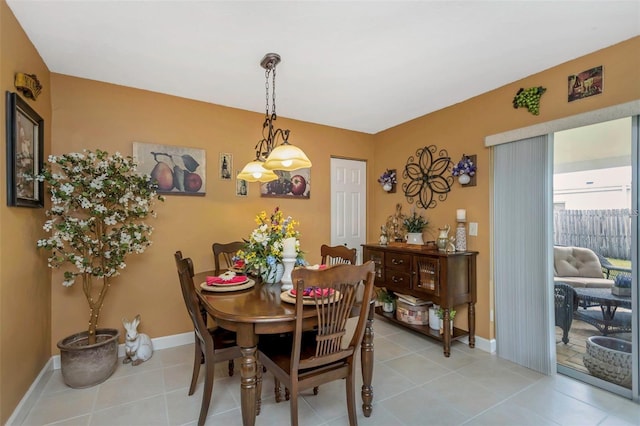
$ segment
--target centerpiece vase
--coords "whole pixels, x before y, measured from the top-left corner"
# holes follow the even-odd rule
[[[268,267],[262,271],[261,276],[263,282],[269,284],[273,284],[278,283],[281,281],[284,274],[284,265],[280,262]]]

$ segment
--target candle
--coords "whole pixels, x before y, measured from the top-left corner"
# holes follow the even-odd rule
[[[466,210],[464,209],[457,209],[456,213],[456,217],[458,221],[465,221],[466,219]]]
[[[294,237],[290,237],[283,240],[283,257],[296,257],[296,240]]]

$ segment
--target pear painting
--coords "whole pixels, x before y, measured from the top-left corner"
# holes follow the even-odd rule
[[[151,178],[158,186],[157,192],[162,194],[205,195],[205,150],[185,147],[133,142],[133,156],[138,163],[138,172],[142,174],[149,174]]]

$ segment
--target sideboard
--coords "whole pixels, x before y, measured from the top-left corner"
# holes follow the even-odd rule
[[[363,244],[363,262],[371,260],[375,263],[375,286],[385,287],[389,290],[427,300],[439,305],[443,310],[443,334],[427,325],[415,325],[400,321],[391,313],[385,313],[376,307],[376,313],[390,321],[442,342],[445,356],[449,358],[451,341],[468,335],[470,347],[475,347],[475,304],[477,300],[476,283],[476,262],[477,252],[460,252],[446,253],[425,246],[408,244],[383,246],[376,244]],[[461,304],[468,304],[468,331],[457,328],[450,329],[450,310]]]

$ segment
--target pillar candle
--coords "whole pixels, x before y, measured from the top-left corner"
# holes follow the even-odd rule
[[[283,240],[283,257],[296,257],[296,240],[294,237],[290,237]]]
[[[464,209],[457,209],[456,213],[456,217],[458,221],[465,221],[466,219],[466,210]]]

